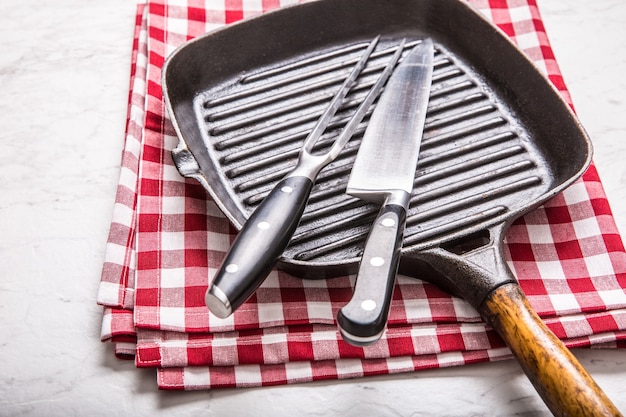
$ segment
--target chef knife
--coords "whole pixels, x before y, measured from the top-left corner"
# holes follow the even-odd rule
[[[296,167],[279,182],[251,215],[234,241],[206,293],[205,300],[210,312],[221,318],[227,317],[246,301],[263,282],[276,262],[287,246],[298,225],[317,175],[322,168],[335,159],[356,130],[392,73],[402,53],[404,41],[400,45],[380,75],[329,150],[324,153],[312,153],[314,146],[353,85],[357,77],[366,64],[379,39],[377,36],[371,43],[331,101],[303,144]]]
[[[425,39],[412,49],[400,63],[387,84],[371,117],[353,166],[347,187],[347,194],[382,205],[368,236],[357,275],[354,293],[349,303],[339,311],[337,319],[343,338],[351,344],[361,346],[373,343],[380,338],[385,328],[399,262],[407,211],[412,190],[427,109],[433,70],[434,47],[431,39]]]

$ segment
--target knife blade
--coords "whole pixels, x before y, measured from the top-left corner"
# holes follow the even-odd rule
[[[356,130],[392,73],[402,53],[400,46],[389,62],[334,143],[326,153],[312,153],[314,146],[353,85],[357,77],[366,64],[378,41],[378,37],[372,41],[326,109],[305,141],[295,168],[280,181],[250,216],[233,243],[216,273],[205,295],[205,302],[212,313],[221,318],[226,318],[245,302],[263,282],[276,262],[287,246],[299,223],[318,173],[322,168],[335,159]]]
[[[352,298],[338,313],[337,320],[343,338],[350,343],[359,346],[372,344],[380,338],[385,329],[399,262],[407,211],[412,190],[426,115],[433,72],[434,48],[432,40],[425,39],[412,49],[406,57],[401,61],[389,80],[371,117],[350,175],[346,192],[363,200],[380,204],[381,207],[368,236],[359,268]]]

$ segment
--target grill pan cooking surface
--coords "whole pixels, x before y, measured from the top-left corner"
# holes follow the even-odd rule
[[[558,192],[582,172],[589,162],[589,145],[586,136],[558,94],[510,42],[470,7],[459,1],[365,2],[345,0],[332,3],[332,14],[323,1],[287,8],[214,32],[186,44],[169,59],[164,70],[164,86],[174,125],[184,140],[173,155],[181,174],[199,179],[237,229],[278,181],[294,167],[302,142],[332,96],[371,39],[380,34],[380,43],[321,143],[332,143],[403,37],[408,38],[407,51],[426,35],[434,39],[436,47],[434,79],[405,237],[403,252],[455,242],[461,229],[465,236],[520,215]],[[344,194],[346,184],[367,120],[338,158],[320,173],[301,222],[278,267],[305,278],[324,278],[355,271],[376,207]]]

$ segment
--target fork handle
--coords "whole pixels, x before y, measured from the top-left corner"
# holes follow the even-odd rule
[[[287,246],[298,225],[313,186],[313,181],[305,176],[288,176],[279,182],[252,214],[236,238],[216,274],[206,294],[205,301],[210,311],[217,316],[223,318],[227,317],[245,302],[263,282]]]

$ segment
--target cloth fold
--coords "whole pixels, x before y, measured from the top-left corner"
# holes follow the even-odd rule
[[[113,217],[97,301],[104,306],[101,340],[114,343],[117,357],[134,359],[137,366],[156,368],[159,389],[198,389],[270,385],[403,372],[510,358],[510,351],[469,304],[446,293],[430,283],[399,276],[386,332],[379,343],[361,349],[343,342],[334,323],[337,311],[351,298],[354,276],[325,280],[302,280],[275,269],[254,296],[229,318],[222,320],[210,314],[203,301],[210,278],[237,233],[200,185],[179,175],[169,155],[178,141],[166,113],[161,90],[161,68],[167,56],[186,41],[215,28],[296,1],[233,2],[221,0],[152,0],[138,6],[132,64],[126,135]],[[562,193],[511,225],[505,241],[505,257],[536,312],[568,347],[624,348],[626,344],[626,254],[593,163],[583,177]],[[469,1],[510,36],[550,79],[571,106],[571,100],[551,50],[535,0],[486,1]]]

